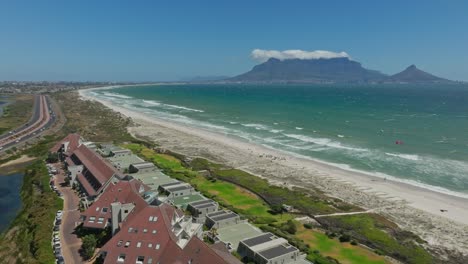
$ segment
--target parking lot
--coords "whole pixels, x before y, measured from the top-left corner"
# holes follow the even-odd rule
[[[81,241],[74,233],[75,227],[79,224],[80,214],[78,208],[79,202],[79,198],[70,186],[65,186],[65,175],[60,163],[47,165],[51,176],[51,187],[57,194],[60,197],[64,200],[64,206],[63,211],[57,212],[54,227],[54,233],[52,240],[55,256],[56,254],[57,263],[81,263],[83,262],[79,252],[81,245]]]

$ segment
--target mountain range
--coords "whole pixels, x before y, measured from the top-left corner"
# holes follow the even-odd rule
[[[281,60],[274,58],[270,58],[265,62],[255,66],[250,71],[225,80],[229,82],[279,83],[284,82],[307,83],[445,83],[450,81],[430,74],[419,69],[413,64],[401,72],[393,75],[387,75],[377,71],[364,68],[360,63],[345,57],[343,58],[317,59],[289,59]]]

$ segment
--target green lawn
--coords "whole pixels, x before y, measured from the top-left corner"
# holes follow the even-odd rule
[[[338,260],[342,264],[384,264],[388,263],[383,256],[380,256],[366,249],[359,246],[354,246],[347,242],[343,243],[339,242],[338,239],[331,239],[325,234],[319,231],[308,229],[298,225],[298,229],[296,236],[310,246],[312,252],[308,255],[313,259],[314,255],[313,251],[317,250],[324,256],[330,256]]]
[[[417,243],[424,243],[421,239],[412,233],[401,230],[395,224],[376,214],[358,214],[360,215],[337,216],[321,218],[320,220],[332,229],[338,232],[345,232],[358,239],[364,243],[372,247],[377,248],[385,254],[392,256],[406,263],[419,264],[433,263],[434,261],[431,255],[421,246]]]

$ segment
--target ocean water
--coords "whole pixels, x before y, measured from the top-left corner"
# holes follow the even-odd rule
[[[159,85],[155,86],[139,86],[87,91],[89,95],[110,101],[120,106],[152,116],[185,124],[200,127],[304,157],[316,159],[347,169],[363,171],[375,176],[407,182],[442,192],[468,197],[468,85],[432,85],[428,86],[392,85],[358,86],[330,85]]]
[[[16,215],[21,208],[21,200],[20,193],[24,175],[21,173],[17,173],[9,175],[2,175],[0,171],[0,233],[6,230],[11,221],[16,217]]]

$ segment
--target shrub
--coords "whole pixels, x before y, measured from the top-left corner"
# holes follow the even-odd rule
[[[83,237],[83,243],[81,248],[82,250],[83,257],[86,259],[90,259],[94,254],[95,248],[96,250],[97,241],[96,237],[94,235],[90,234]]]
[[[304,226],[304,228],[308,229],[312,229],[313,227],[313,225],[309,223],[306,223],[302,226]]]
[[[293,222],[295,221],[289,220],[281,227],[282,230],[287,232],[291,234],[295,234],[297,232],[297,228],[295,223]]]
[[[344,234],[340,236],[339,239],[340,242],[349,242],[351,241],[351,237],[347,234]]]

